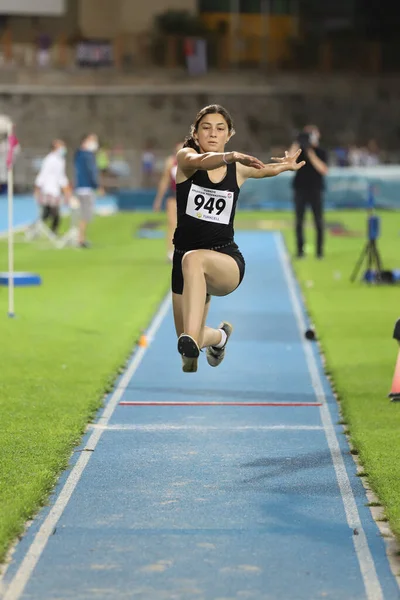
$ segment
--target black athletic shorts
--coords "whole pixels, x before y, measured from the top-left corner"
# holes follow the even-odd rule
[[[185,253],[190,251],[183,251],[175,249],[173,258],[172,279],[172,292],[182,295],[184,283],[182,269],[182,260]],[[243,279],[245,272],[245,260],[238,247],[235,243],[225,246],[217,247],[208,249],[231,256],[237,263],[239,270],[239,286]]]

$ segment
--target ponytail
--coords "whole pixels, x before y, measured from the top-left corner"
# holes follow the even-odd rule
[[[183,148],[191,148],[199,152],[199,148],[192,134],[189,134],[185,139],[183,144]]]

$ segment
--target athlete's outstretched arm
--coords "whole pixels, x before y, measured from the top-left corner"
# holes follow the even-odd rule
[[[262,169],[255,169],[245,166],[240,167],[239,173],[242,180],[244,181],[249,178],[265,178],[275,176],[286,171],[297,171],[305,165],[305,161],[297,162],[297,161],[302,149],[298,149],[292,156],[289,152],[285,151],[285,157],[280,158],[272,157],[272,160],[278,161],[274,163],[265,164]]]
[[[178,152],[177,156],[179,169],[184,172],[192,172],[198,170],[213,170],[234,162],[240,162],[256,170],[260,170],[264,168],[264,163],[255,157],[235,152],[225,152],[221,153],[211,152],[200,154],[191,148],[184,148]]]

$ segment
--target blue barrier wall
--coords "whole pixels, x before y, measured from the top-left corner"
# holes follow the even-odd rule
[[[400,166],[384,165],[376,167],[344,168],[332,167],[326,179],[325,204],[328,209],[353,208],[363,208],[367,206],[369,185],[373,186],[376,207],[381,208],[393,209],[400,208]],[[293,173],[283,173],[279,176],[260,180],[248,180],[242,187],[239,204],[239,209],[264,209],[279,210],[290,209],[292,205],[292,185]],[[121,210],[136,210],[151,209],[155,194],[155,190],[122,190],[116,194],[117,207]]]
[[[33,195],[20,195],[14,196],[13,211],[13,227],[22,227],[34,222],[38,217],[39,211]],[[96,208],[96,213],[106,213],[116,209],[116,198],[113,196],[102,196],[97,199]],[[0,195],[0,235],[4,234],[8,227],[8,200],[6,195]],[[67,207],[61,207],[64,214],[68,213]]]
[[[363,208],[367,207],[370,186],[372,186],[376,208],[396,209],[400,207],[400,166],[384,165],[377,167],[349,168],[331,167],[328,175],[325,179],[325,192],[324,197],[326,207],[331,209],[352,208]],[[293,173],[283,173],[279,176],[261,180],[248,180],[244,185],[241,192],[240,203],[242,208],[264,208],[280,210],[292,207],[292,185]]]

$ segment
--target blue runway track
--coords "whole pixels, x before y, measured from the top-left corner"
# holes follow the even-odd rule
[[[394,600],[400,598],[399,588],[388,562],[385,543],[367,505],[367,499],[341,425],[337,404],[324,373],[317,346],[303,337],[308,321],[280,234],[244,232],[236,236],[247,262],[246,276],[240,288],[227,298],[212,298],[209,324],[216,327],[222,318],[235,324],[224,362],[216,369],[209,368],[202,354],[197,374],[183,374],[178,354],[169,297],[165,299],[148,331],[150,347],[137,349],[94,425],[90,428],[55,491],[49,507],[41,511],[17,547],[2,582],[4,600],[120,600],[318,600]]]

